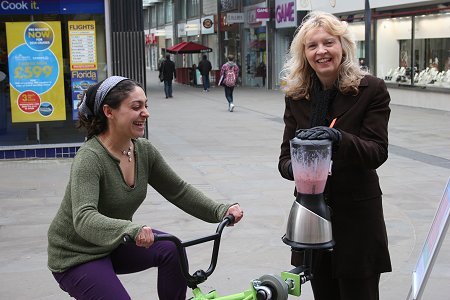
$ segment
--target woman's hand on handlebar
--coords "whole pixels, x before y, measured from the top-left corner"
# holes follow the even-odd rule
[[[243,215],[243,211],[240,206],[239,204],[234,204],[228,208],[226,215],[233,215],[234,219],[234,223],[229,226],[232,226],[237,223],[242,219]]]
[[[153,232],[150,227],[146,226],[143,226],[136,237],[135,241],[137,246],[142,247],[149,248],[154,242],[154,236]]]

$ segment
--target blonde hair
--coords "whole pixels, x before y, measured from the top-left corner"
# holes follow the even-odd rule
[[[297,29],[289,50],[287,59],[283,67],[282,73],[286,74],[281,79],[287,83],[283,88],[286,95],[296,99],[301,98],[305,98],[309,99],[309,92],[312,85],[312,75],[314,71],[307,61],[305,53],[305,38],[308,32],[316,28],[322,28],[330,34],[339,38],[341,43],[343,55],[341,64],[338,71],[337,87],[340,92],[344,94],[357,94],[360,81],[367,73],[361,70],[355,56],[356,49],[355,44],[348,29],[348,24],[340,20],[330,13],[316,11],[310,13],[303,19],[302,23]]]

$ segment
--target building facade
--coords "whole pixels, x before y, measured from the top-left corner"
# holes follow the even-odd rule
[[[312,10],[320,10],[332,13],[348,23],[357,43],[357,58],[363,68],[367,68],[373,74],[385,80],[394,99],[398,99],[399,104],[446,110],[450,110],[450,103],[447,99],[450,91],[450,4],[445,1],[427,1],[401,0],[393,2],[388,0],[344,1],[314,0],[269,0],[265,1],[251,0],[238,1],[234,0],[161,0],[152,2],[151,6],[146,8],[148,18],[147,29],[150,35],[158,37],[148,48],[148,68],[156,69],[158,58],[165,53],[163,49],[182,41],[191,40],[211,47],[214,51],[208,54],[215,70],[226,61],[227,54],[233,54],[241,68],[240,83],[244,86],[278,89],[284,85],[280,79],[288,50],[296,30],[305,15]],[[189,54],[185,55],[173,55],[178,67],[189,68],[201,59],[201,54]],[[205,17],[213,21],[214,25],[206,33],[202,23]]]
[[[77,106],[84,90],[90,85],[112,75],[128,76],[146,85],[145,69],[157,70],[159,61],[168,48],[183,41],[195,42],[213,49],[207,55],[212,64],[211,83],[218,81],[218,71],[231,53],[240,67],[239,85],[257,88],[280,89],[283,85],[281,77],[289,46],[304,16],[311,10],[328,11],[348,23],[357,43],[357,56],[362,68],[366,68],[374,75],[385,80],[392,98],[392,103],[450,111],[450,5],[447,1],[387,0],[345,1],[313,0],[141,0],[9,0],[0,2],[0,158],[45,157],[72,156],[85,137],[75,129]],[[189,75],[176,78],[188,84],[200,84],[201,77],[190,71],[201,59],[202,53],[172,55],[178,70]]]

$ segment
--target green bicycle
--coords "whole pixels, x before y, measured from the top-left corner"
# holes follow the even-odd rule
[[[220,300],[287,300],[289,295],[300,296],[301,292],[301,285],[311,279],[311,265],[312,255],[311,250],[304,250],[304,265],[295,268],[289,271],[281,272],[281,275],[265,274],[257,279],[251,280],[249,289],[239,293],[224,296],[220,296],[215,290],[204,294],[198,285],[206,281],[209,276],[213,273],[217,264],[218,255],[222,232],[226,226],[233,223],[234,219],[232,215],[229,215],[219,224],[214,234],[196,239],[183,242],[178,238],[170,234],[163,234],[155,235],[155,242],[162,241],[170,241],[175,244],[180,260],[180,265],[183,276],[186,278],[188,287],[191,288],[194,297],[189,300],[205,300],[209,299]],[[189,264],[185,248],[195,245],[207,242],[214,241],[210,265],[206,271],[201,269],[196,271],[192,274],[189,273]],[[125,242],[131,242],[130,236],[123,237]]]

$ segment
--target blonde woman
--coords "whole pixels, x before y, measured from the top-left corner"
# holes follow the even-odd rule
[[[382,205],[382,194],[376,169],[384,163],[388,156],[388,123],[390,112],[389,104],[390,97],[383,81],[361,70],[355,55],[355,44],[350,35],[347,23],[341,21],[331,14],[322,12],[312,12],[307,15],[297,31],[289,50],[289,58],[284,66],[285,93],[284,132],[278,168],[282,176],[289,180],[293,180],[291,161],[289,146],[289,140],[295,137],[308,140],[319,139],[330,139],[333,143],[332,174],[328,179],[324,194],[327,205],[331,207],[333,237],[336,244],[332,251],[315,250],[313,262],[313,277],[311,283],[316,300],[374,300],[379,299],[379,281],[381,273],[392,271]],[[292,260],[295,265],[299,252],[294,250]]]

